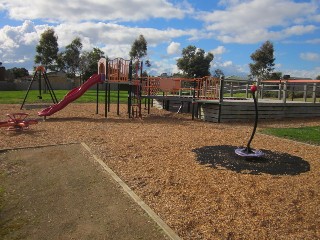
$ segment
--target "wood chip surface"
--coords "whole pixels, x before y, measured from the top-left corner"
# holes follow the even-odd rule
[[[221,124],[205,122],[199,120],[191,121],[191,114],[178,114],[152,108],[149,116],[144,109],[142,119],[128,119],[126,106],[120,106],[120,115],[116,116],[116,108],[112,105],[107,120],[104,116],[104,105],[99,105],[99,114],[95,114],[95,104],[79,104],[73,103],[62,110],[35,125],[30,126],[30,129],[21,133],[10,132],[0,127],[0,149],[81,142],[85,142],[99,158],[103,160],[114,171],[183,239],[320,239],[320,146],[304,144],[258,133],[260,129],[267,127],[295,127],[320,125],[320,119],[301,119],[281,121],[259,122],[258,131],[251,146],[267,153],[262,162],[252,162],[236,158],[233,154],[233,149],[246,144],[253,128],[253,123],[227,123]],[[0,106],[0,121],[6,121],[6,113],[23,112],[29,113],[29,118],[38,118],[37,113],[40,109],[20,110],[20,105],[4,105]]]

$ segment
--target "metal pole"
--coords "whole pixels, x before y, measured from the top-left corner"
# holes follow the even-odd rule
[[[255,121],[253,131],[247,145],[247,153],[250,153],[251,152],[251,148],[250,147],[251,141],[252,141],[256,131],[258,120],[258,112],[257,101],[255,96],[255,92],[253,90],[252,95],[254,101],[255,109]]]
[[[98,114],[98,108],[99,94],[99,83],[97,83],[96,99],[96,114]]]
[[[194,85],[194,89],[192,99],[192,120],[194,120],[195,110],[195,92],[196,84],[196,80],[194,80],[193,85]]]
[[[151,82],[149,78],[147,79],[148,93],[148,114],[150,114],[150,102],[151,88],[150,90],[151,83],[150,85]]]
[[[118,82],[117,87],[117,115],[120,115],[120,85]]]
[[[132,73],[133,73],[132,69],[133,65],[132,60],[131,58],[129,65],[129,82],[128,97],[128,117],[131,118],[131,102],[132,86]]]
[[[53,101],[53,103],[56,103],[54,104],[58,103],[58,101],[55,94],[51,84],[45,71],[44,74],[44,79],[50,94]]]
[[[108,61],[109,61],[107,58],[106,65],[106,69],[105,84],[105,110],[104,108],[105,114],[105,118],[107,118],[107,112],[108,108],[107,110],[108,100],[108,71],[109,67],[108,66]]]
[[[110,112],[110,108],[111,96],[111,85],[112,84],[108,83],[108,112]]]
[[[42,74],[41,76],[41,69],[38,74],[39,74],[39,79],[38,77],[39,81],[39,94],[38,98],[41,99],[42,99],[41,90],[42,87],[41,84],[42,79],[41,78]]]
[[[20,108],[21,111],[23,107],[27,98],[29,92],[31,88],[33,82],[36,76],[37,72],[37,70],[34,74],[34,75],[29,85],[24,99],[22,104]]]
[[[105,82],[105,118],[107,118],[108,106],[108,82]]]

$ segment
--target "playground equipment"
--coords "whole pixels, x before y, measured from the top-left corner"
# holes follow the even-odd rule
[[[68,105],[71,102],[77,99],[81,96],[92,86],[97,83],[103,82],[102,78],[104,77],[100,74],[94,74],[82,85],[80,87],[72,89],[61,101],[49,107],[44,109],[37,114],[40,116],[49,116],[62,109]]]
[[[111,91],[117,91],[117,115],[120,115],[120,91],[128,91],[127,108],[127,113],[129,118],[142,117],[141,108],[143,98],[145,101],[145,107],[150,113],[150,106],[154,99],[161,99],[169,103],[169,99],[174,98],[181,101],[182,106],[185,101],[192,107],[192,119],[194,117],[196,102],[195,100],[200,98],[205,99],[217,99],[219,94],[218,87],[218,79],[210,77],[190,79],[182,78],[147,77],[143,76],[143,62],[138,59],[130,60],[126,60],[121,58],[109,59],[101,58],[98,63],[98,73],[92,76],[79,87],[72,89],[59,103],[55,98],[54,92],[53,94],[54,104],[38,113],[39,116],[49,116],[64,108],[71,102],[82,96],[87,90],[97,84],[96,101],[96,114],[98,114],[99,106],[99,84],[104,83],[105,89],[105,118],[110,110],[111,100]],[[45,71],[43,67],[38,67],[36,72],[39,72],[40,79],[44,73],[44,79],[46,79]],[[45,81],[49,89],[51,89],[49,81]],[[185,95],[186,91],[190,94]],[[30,84],[28,91],[32,85]]]
[[[29,92],[33,83],[38,80],[39,92],[38,98],[41,99],[42,99],[42,79],[44,80],[45,84],[45,88],[48,92],[49,91],[51,98],[54,104],[58,102],[58,101],[51,85],[46,73],[46,69],[42,66],[38,66],[35,71],[34,75],[30,83],[26,93],[25,97],[21,106],[20,109],[22,109],[25,103]]]
[[[116,59],[106,61],[106,77],[105,100],[105,117],[107,117],[107,113],[110,112],[111,94],[111,90],[117,90],[117,115],[121,114],[120,113],[120,91],[128,91],[127,107],[126,111],[129,117],[141,117],[141,86],[140,82],[141,80],[142,66],[142,62],[136,61],[135,64],[135,69],[133,69],[133,60],[126,60],[122,58],[114,58]],[[140,69],[140,74],[138,73]]]
[[[257,92],[257,87],[256,85],[252,85],[251,87],[251,91],[254,102],[255,108],[255,119],[253,131],[249,140],[246,147],[237,148],[235,151],[236,154],[242,157],[250,158],[254,158],[263,156],[263,152],[260,150],[252,149],[250,146],[251,142],[253,139],[256,131],[258,120],[258,112],[257,101],[255,95],[256,90]]]
[[[0,122],[0,127],[8,127],[7,130],[12,131],[20,131],[24,130],[29,129],[29,125],[36,124],[38,123],[38,121],[33,119],[29,119],[29,120],[26,119],[28,115],[27,113],[15,113],[11,114],[7,114],[7,115],[9,119],[6,121],[4,121]]]
[[[110,111],[110,100],[111,84],[113,85],[116,84],[118,92],[117,109],[117,113],[119,116],[120,94],[120,86],[129,85],[128,92],[128,111],[129,117],[136,115],[141,116],[140,99],[136,99],[140,91],[138,87],[138,81],[132,79],[132,60],[125,60],[121,58],[117,58],[113,60],[106,60],[105,58],[101,58],[98,63],[98,74],[93,75],[79,87],[72,89],[61,101],[56,103],[49,107],[44,109],[37,114],[40,116],[49,116],[63,109],[70,103],[82,96],[85,92],[96,84],[97,84],[96,101],[96,114],[98,114],[99,94],[99,84],[105,83],[105,117],[107,117],[107,112]],[[138,110],[134,110],[134,107],[139,107]]]

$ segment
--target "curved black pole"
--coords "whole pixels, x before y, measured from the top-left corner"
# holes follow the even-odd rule
[[[247,145],[246,152],[248,153],[252,152],[251,148],[250,147],[251,142],[253,139],[256,131],[258,120],[258,112],[257,101],[255,95],[255,91],[252,91],[252,96],[254,101],[255,109],[255,121],[253,131]]]

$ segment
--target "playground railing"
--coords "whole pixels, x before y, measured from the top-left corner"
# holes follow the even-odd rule
[[[299,101],[316,103],[318,98],[320,97],[320,80],[263,80],[260,85],[260,91],[259,98],[270,98],[277,99],[285,103],[286,103],[289,98],[292,101]]]

